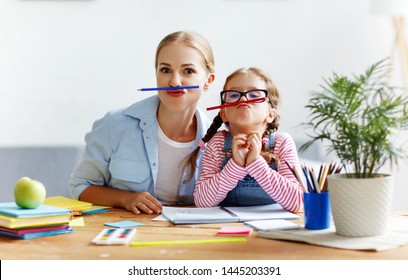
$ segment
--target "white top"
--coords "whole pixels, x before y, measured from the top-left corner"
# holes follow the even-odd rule
[[[158,129],[158,169],[157,184],[155,188],[156,198],[164,204],[173,204],[177,202],[179,185],[182,177],[182,171],[184,164],[184,159],[190,154],[192,145],[193,145],[194,141],[183,143],[174,141],[167,137],[159,126]],[[173,155],[170,157],[164,157],[161,155]],[[182,164],[174,164],[180,162]]]

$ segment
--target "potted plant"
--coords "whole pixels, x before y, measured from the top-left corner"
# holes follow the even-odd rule
[[[354,75],[350,77],[334,73],[331,78],[325,79],[320,91],[314,92],[306,107],[310,110],[309,120],[304,125],[313,131],[308,135],[312,139],[300,147],[300,151],[304,151],[316,141],[322,141],[328,144],[328,152],[334,152],[345,168],[345,173],[330,175],[328,179],[328,187],[334,223],[338,234],[349,236],[373,236],[383,234],[386,230],[387,223],[391,208],[393,183],[392,175],[379,173],[381,168],[386,164],[397,166],[399,160],[407,156],[402,146],[398,146],[395,141],[399,131],[408,129],[408,101],[402,90],[391,86],[387,84],[389,70],[388,59],[384,59],[372,65],[362,75]]]

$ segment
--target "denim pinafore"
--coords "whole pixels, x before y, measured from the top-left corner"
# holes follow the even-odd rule
[[[243,180],[239,180],[237,186],[233,190],[229,191],[226,197],[219,205],[224,207],[241,206],[250,206],[272,204],[276,203],[259,185],[257,181],[252,177],[250,175],[246,175]],[[232,135],[226,131],[226,137],[223,150],[224,154],[224,157],[221,169],[222,170],[227,163],[232,157],[232,151],[231,147],[232,143]],[[274,133],[269,134],[269,148],[273,149],[275,142],[274,143],[275,137]],[[273,170],[277,170],[275,162],[268,164]]]

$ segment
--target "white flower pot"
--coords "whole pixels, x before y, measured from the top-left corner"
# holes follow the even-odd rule
[[[376,178],[358,179],[360,178],[347,178],[345,174],[333,174],[328,177],[328,188],[333,218],[337,234],[347,236],[359,237],[368,236],[377,236],[385,233],[386,231],[391,209],[393,185],[393,179],[392,175],[378,174]]]

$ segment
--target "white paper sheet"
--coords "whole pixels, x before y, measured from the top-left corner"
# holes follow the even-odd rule
[[[371,237],[347,237],[336,234],[334,224],[329,229],[321,230],[311,230],[303,229],[288,231],[263,231],[257,233],[257,237],[303,242],[321,246],[354,250],[365,250],[382,251],[392,249],[405,244],[408,244],[408,218],[399,216],[392,216],[390,218],[387,232],[383,235]]]

